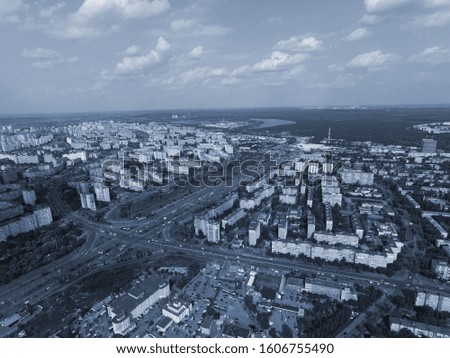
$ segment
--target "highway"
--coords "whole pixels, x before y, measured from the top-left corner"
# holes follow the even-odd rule
[[[334,280],[340,283],[374,285],[389,291],[395,287],[404,288],[416,288],[426,290],[437,290],[436,283],[413,277],[407,282],[401,277],[392,277],[370,272],[361,272],[328,266],[318,266],[312,263],[278,257],[259,256],[213,246],[175,241],[171,236],[170,227],[174,220],[182,223],[192,219],[193,213],[211,203],[211,197],[218,199],[231,190],[223,185],[202,187],[194,189],[191,194],[184,196],[161,207],[162,202],[154,201],[152,217],[141,220],[118,220],[109,219],[107,223],[95,222],[78,211],[74,213],[61,197],[60,192],[62,182],[58,180],[49,192],[49,203],[55,213],[72,221],[84,229],[86,242],[80,249],[48,265],[32,271],[2,287],[0,294],[0,301],[11,303],[10,312],[17,311],[25,301],[40,302],[54,293],[62,291],[72,284],[97,271],[118,267],[114,257],[107,257],[101,253],[121,244],[127,247],[154,252],[159,257],[169,251],[190,257],[194,260],[223,262],[230,261],[245,264],[259,268],[273,268],[281,273],[296,270],[300,273]],[[73,278],[62,284],[58,280],[70,273]],[[440,292],[450,295],[450,286],[442,286]],[[111,212],[126,202],[111,203]],[[95,268],[83,273],[85,267]],[[235,188],[239,181],[237,177]],[[123,265],[131,263],[126,261]]]
[[[60,196],[62,181],[58,181],[49,191],[49,202],[53,212],[74,222],[84,229],[86,242],[81,248],[47,265],[36,269],[2,286],[0,293],[0,302],[9,304],[5,313],[11,314],[15,312],[27,301],[34,303],[39,302],[53,293],[60,290],[59,279],[69,274],[77,279],[85,267],[94,266],[105,269],[112,267],[115,262],[115,258],[106,259],[100,252],[104,252],[120,244],[145,250],[151,250],[154,245],[146,244],[135,245],[141,241],[145,242],[144,238],[156,238],[165,226],[169,227],[168,218],[175,219],[181,217],[185,220],[192,219],[194,211],[205,206],[209,202],[211,195],[218,199],[230,189],[223,186],[204,187],[196,189],[189,195],[176,202],[172,202],[162,207],[160,202],[155,202],[155,210],[151,218],[142,221],[130,220],[115,220],[109,223],[97,223],[85,217],[79,212],[73,212]],[[139,230],[146,231],[145,237],[136,235]],[[130,228],[129,232],[122,230],[123,227]],[[99,264],[99,260],[106,260],[106,263]],[[112,205],[123,205],[123,203],[112,203]],[[82,275],[86,276],[93,271]],[[6,309],[0,305],[0,309]]]

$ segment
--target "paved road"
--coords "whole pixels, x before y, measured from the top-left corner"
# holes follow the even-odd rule
[[[304,273],[333,278],[339,282],[346,283],[372,284],[388,290],[394,287],[411,287],[403,278],[395,277],[390,278],[376,273],[366,272],[358,272],[325,266],[321,267],[314,264],[274,257],[263,257],[255,255],[243,254],[233,250],[175,241],[171,237],[169,228],[173,219],[181,222],[192,219],[193,213],[211,202],[211,197],[219,198],[231,190],[223,185],[199,188],[189,195],[177,201],[155,209],[152,216],[144,221],[113,220],[109,223],[94,222],[78,212],[72,212],[70,208],[62,199],[60,195],[61,182],[57,182],[50,191],[49,201],[54,212],[71,220],[87,230],[90,234],[86,238],[86,243],[78,253],[73,253],[44,267],[37,269],[2,287],[0,295],[0,300],[8,299],[19,305],[28,300],[38,301],[68,286],[70,283],[61,286],[58,282],[58,278],[68,273],[70,268],[88,265],[96,265],[102,257],[100,253],[119,244],[124,244],[130,247],[145,250],[158,250],[178,252],[198,260],[235,261],[262,268],[271,267],[282,272],[288,272],[294,269]],[[422,289],[436,289],[437,285],[432,282],[421,280],[415,287]],[[446,285],[440,292],[450,295],[450,288]],[[77,275],[74,280],[80,279],[93,272],[88,272],[83,276]],[[121,227],[127,227],[130,231],[123,231]],[[112,203],[114,207],[123,203]]]

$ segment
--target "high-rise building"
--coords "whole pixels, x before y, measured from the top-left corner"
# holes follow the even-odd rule
[[[214,243],[218,243],[220,240],[220,223],[215,221],[209,221],[207,224],[207,240],[210,242]]]
[[[330,203],[325,203],[324,207],[325,209],[326,226],[326,230],[328,231],[332,231],[333,229],[333,222],[332,211]]]
[[[288,223],[287,219],[280,219],[278,226],[278,238],[283,240],[287,238]]]
[[[257,220],[253,220],[250,225],[249,228],[249,245],[251,246],[255,246],[260,236],[260,222]]]
[[[310,212],[308,212],[307,219],[307,237],[308,239],[312,238],[313,235],[315,231],[315,219],[314,215]]]
[[[88,194],[89,192],[89,183],[87,182],[79,182],[79,192],[82,194]]]
[[[437,143],[437,141],[433,139],[423,139],[422,142],[422,152],[425,153],[436,153]]]
[[[95,194],[98,201],[106,202],[110,202],[110,192],[108,187],[104,185],[100,184],[95,184],[97,185],[94,185]]]
[[[52,217],[52,215],[50,207],[43,207],[34,211],[34,215],[36,216],[37,222],[39,227],[43,226],[48,225],[53,222]]]
[[[80,194],[81,204],[82,204],[82,208],[87,209],[89,209],[95,211],[96,209],[95,199],[93,194]]]
[[[34,206],[36,202],[36,195],[34,190],[30,189],[31,190],[26,190],[22,191],[22,193],[23,199],[25,204],[33,205]]]

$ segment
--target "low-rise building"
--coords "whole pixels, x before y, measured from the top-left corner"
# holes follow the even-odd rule
[[[425,291],[418,291],[417,294],[415,304],[417,306],[427,306],[432,308],[438,311],[450,312],[450,297],[440,293],[441,292]]]
[[[125,294],[110,302],[107,307],[108,314],[111,320],[114,333],[123,335],[127,333],[132,326],[131,322],[142,314],[154,304],[161,299],[169,296],[170,290],[168,282],[163,281],[157,277],[148,277]]]
[[[359,236],[352,234],[334,233],[324,232],[315,232],[314,235],[314,239],[318,242],[324,242],[330,245],[334,245],[338,244],[350,246],[357,247],[359,242]]]
[[[413,321],[397,317],[390,317],[390,329],[395,332],[399,332],[401,329],[406,329],[418,337],[439,338],[450,338],[450,329],[445,327],[441,327]]]
[[[193,303],[178,299],[168,304],[162,309],[162,315],[168,317],[178,324],[179,323],[188,315],[191,313],[192,309],[192,304]]]
[[[433,260],[432,261],[432,268],[433,270],[439,278],[445,280],[449,280],[450,278],[450,267],[447,261]]]

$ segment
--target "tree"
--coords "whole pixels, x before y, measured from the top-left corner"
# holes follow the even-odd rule
[[[267,329],[270,327],[269,318],[271,314],[269,313],[265,313],[258,313],[256,318],[262,329]]]
[[[293,333],[291,328],[286,324],[283,324],[282,327],[282,332],[281,334],[283,338],[291,338],[293,337]]]
[[[269,336],[273,338],[277,338],[278,337],[276,331],[273,327],[271,327],[268,332]]]
[[[269,287],[264,286],[261,290],[261,294],[263,298],[271,300],[274,300],[276,297],[276,290]]]

